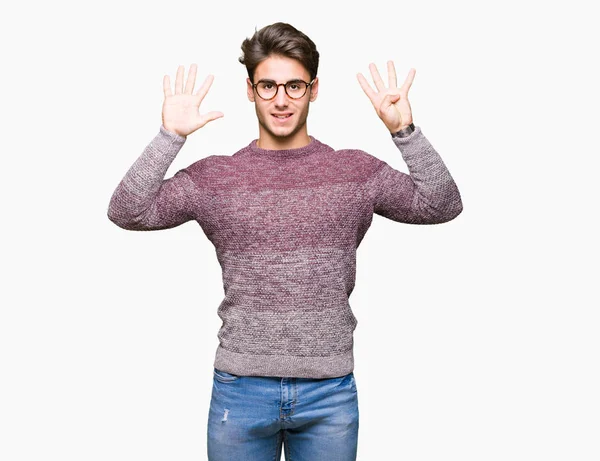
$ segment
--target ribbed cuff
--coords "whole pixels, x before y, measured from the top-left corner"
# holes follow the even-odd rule
[[[187,137],[184,137],[168,130],[165,128],[163,124],[161,124],[160,128],[160,132],[164,135],[170,140],[174,143],[178,143],[182,144],[186,141]]]

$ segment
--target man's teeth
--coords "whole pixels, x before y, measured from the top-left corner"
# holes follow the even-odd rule
[[[287,117],[291,116],[291,114],[282,116],[278,115],[275,115],[275,117],[280,118],[289,118]]]

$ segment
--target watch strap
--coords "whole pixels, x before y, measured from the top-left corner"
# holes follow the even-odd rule
[[[399,131],[391,134],[392,138],[401,138],[406,137],[413,133],[415,129],[414,123],[411,123],[411,124]]]

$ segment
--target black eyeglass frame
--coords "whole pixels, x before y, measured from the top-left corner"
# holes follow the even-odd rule
[[[262,79],[257,82],[252,84],[253,89],[255,90],[257,94],[261,99],[269,101],[273,99],[277,96],[280,86],[283,86],[285,92],[287,96],[291,99],[297,100],[303,98],[306,94],[308,90],[313,84],[316,78],[309,83],[302,80],[298,79],[291,80],[285,83],[281,83],[277,84],[274,80]],[[257,89],[258,84],[262,82],[267,82],[271,83],[277,87],[275,94],[270,98],[266,98],[262,97]],[[295,83],[300,81],[306,85],[305,90],[302,96],[296,97],[290,96],[287,89],[287,85],[291,83]]]

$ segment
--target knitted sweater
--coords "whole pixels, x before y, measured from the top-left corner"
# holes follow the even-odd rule
[[[256,139],[233,155],[210,155],[178,171],[169,180],[163,177],[187,138],[166,130],[163,125],[119,183],[110,200],[107,218],[123,229],[145,231],[172,228],[194,219],[214,246],[222,271],[224,297],[216,312],[222,320],[214,366],[229,373],[245,376],[264,376],[325,378],[345,375],[354,370],[353,335],[357,322],[348,301],[355,284],[356,250],[371,224],[373,212],[400,223],[432,224],[450,221],[462,211],[461,197],[456,185],[441,158],[418,127],[408,137],[391,139],[401,152],[411,174],[400,172],[381,160],[361,150],[335,150],[311,136],[308,146],[286,150],[267,150],[258,147]]]

